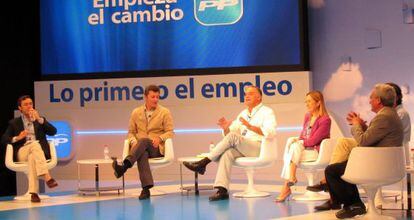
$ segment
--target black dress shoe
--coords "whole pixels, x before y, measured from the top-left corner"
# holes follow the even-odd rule
[[[319,183],[321,184],[317,184],[312,186],[308,186],[305,188],[309,191],[315,192],[319,192],[323,191],[327,192],[329,191],[328,186],[326,183]]]
[[[31,195],[31,202],[39,203],[41,200],[37,193],[30,193]]]
[[[126,170],[127,169],[123,166],[119,165],[118,166],[117,159],[116,157],[112,157],[113,163],[112,161],[112,166],[114,170],[114,174],[116,178],[118,178],[122,177]]]
[[[198,162],[185,162],[187,161],[183,162],[184,166],[193,171],[198,173],[202,175],[204,174],[206,170],[206,166],[202,164],[201,164]]]
[[[209,197],[209,201],[214,201],[225,200],[229,199],[229,195],[227,191],[224,191],[218,190],[215,194]]]
[[[334,210],[338,210],[341,209],[341,204],[340,204],[336,202],[331,202],[331,200],[329,200],[324,203],[318,206],[316,206],[313,208],[317,211],[321,211],[332,210],[330,209]]]
[[[150,197],[150,190],[148,189],[142,189],[142,190],[139,196],[139,200],[143,200],[151,198]]]
[[[338,219],[352,218],[358,215],[361,215],[366,214],[366,208],[364,204],[362,203],[358,203],[356,204],[355,204],[345,207],[339,211],[335,214]]]
[[[50,179],[47,181],[46,180],[46,184],[49,188],[53,188],[57,186],[58,186],[58,184],[56,180],[52,178]]]

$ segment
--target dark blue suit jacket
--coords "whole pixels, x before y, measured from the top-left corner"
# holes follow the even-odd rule
[[[33,122],[36,140],[38,140],[44,152],[46,159],[50,159],[51,157],[50,152],[50,148],[47,140],[45,135],[54,136],[58,130],[43,117],[45,123],[41,124],[36,121]],[[11,144],[12,138],[19,135],[24,129],[23,121],[21,117],[13,119],[9,121],[7,129],[3,135],[1,140],[3,145]],[[12,144],[13,146],[13,155],[14,161],[17,161],[17,153],[19,149],[23,146],[26,141],[27,140],[23,139]]]

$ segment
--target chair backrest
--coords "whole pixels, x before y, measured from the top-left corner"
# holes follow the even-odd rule
[[[171,138],[170,138],[165,141],[165,146],[164,159],[168,161],[172,161],[174,160],[174,156],[173,143]],[[122,157],[122,159],[125,159],[129,154],[129,142],[127,138],[124,142],[123,152]]]
[[[14,170],[13,168],[15,164],[13,160],[13,146],[11,144],[7,144],[5,159],[5,164],[8,169],[13,170]]]
[[[173,147],[172,138],[171,140],[170,138],[165,141],[165,146],[164,159],[168,161],[173,161],[174,159],[174,151]]]
[[[317,165],[318,166],[328,165],[334,148],[336,143],[336,139],[330,138],[328,138],[321,141],[318,157],[315,161],[307,161],[306,163],[302,163],[307,165],[312,164],[313,166]],[[289,148],[289,147],[293,141],[293,140],[299,138],[297,137],[290,137],[286,142],[285,149],[286,153]]]
[[[122,156],[122,160],[124,160],[129,154],[129,149],[130,151],[129,146],[129,142],[127,138],[124,142],[124,144]]]
[[[336,139],[328,138],[323,140],[322,140],[319,151],[317,160],[314,162],[317,164],[324,164],[328,165],[331,158],[332,153],[334,148],[336,144]]]
[[[53,141],[49,141],[49,145],[51,158],[49,162],[47,164],[47,168],[50,169],[56,166],[58,161],[57,155],[56,148]]]
[[[268,138],[263,138],[261,145],[260,151],[259,160],[265,163],[272,163],[276,161],[277,157],[277,138],[275,137],[266,137]]]
[[[392,184],[401,180],[405,175],[405,161],[402,159],[404,155],[404,151],[403,147],[355,147],[351,152],[344,175],[341,177],[346,181],[354,184],[369,185],[374,185],[379,186]]]

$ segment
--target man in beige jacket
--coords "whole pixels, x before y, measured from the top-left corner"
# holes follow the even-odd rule
[[[164,144],[166,139],[171,138],[174,136],[173,127],[174,129],[172,115],[168,109],[158,104],[160,96],[160,90],[158,86],[152,85],[146,87],[144,94],[145,104],[134,109],[129,120],[128,137],[130,145],[130,153],[124,160],[122,165],[118,165],[115,157],[113,163],[114,173],[117,178],[121,177],[126,171],[129,168],[136,162],[138,168],[142,189],[139,199],[141,200],[150,198],[150,193],[149,189],[153,187],[154,183],[148,160],[150,158],[159,157],[163,157],[164,153]]]

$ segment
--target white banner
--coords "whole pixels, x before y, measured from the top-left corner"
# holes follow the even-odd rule
[[[126,135],[130,115],[133,109],[144,103],[143,96],[144,88],[150,84],[160,85],[162,99],[160,104],[170,109],[173,116],[175,128],[174,147],[174,152],[177,158],[185,156],[193,156],[206,151],[211,142],[218,143],[222,138],[220,130],[216,123],[219,118],[224,117],[232,121],[245,107],[243,103],[243,88],[250,84],[260,87],[263,92],[263,102],[275,111],[278,125],[278,129],[279,155],[283,155],[283,145],[287,137],[298,135],[306,108],[304,104],[305,95],[310,89],[310,72],[283,72],[281,73],[262,73],[217,75],[144,78],[101,79],[91,80],[45,81],[35,83],[35,104],[41,115],[54,123],[58,130],[58,135],[49,138],[55,142],[61,165],[53,170],[54,176],[60,180],[65,179],[76,179],[77,167],[76,160],[103,158],[104,149],[109,148],[111,156],[121,157],[122,153],[122,145]],[[168,178],[178,179],[178,163],[164,168]],[[113,173],[111,169],[102,170],[102,175],[113,179]],[[127,178],[136,179],[136,174],[127,174]]]
[[[265,103],[271,103],[276,104],[283,103],[300,102],[304,99],[304,95],[309,91],[310,72],[282,72],[280,73],[272,73],[213,75],[193,76],[178,76],[174,77],[103,79],[91,80],[49,81],[35,82],[35,98],[37,105],[51,109],[67,108],[76,109],[115,107],[136,106],[138,102],[143,100],[145,87],[150,84],[155,84],[161,87],[161,99],[164,106],[186,105],[235,104],[243,102],[244,92],[244,88],[249,85],[255,85],[262,89]]]

